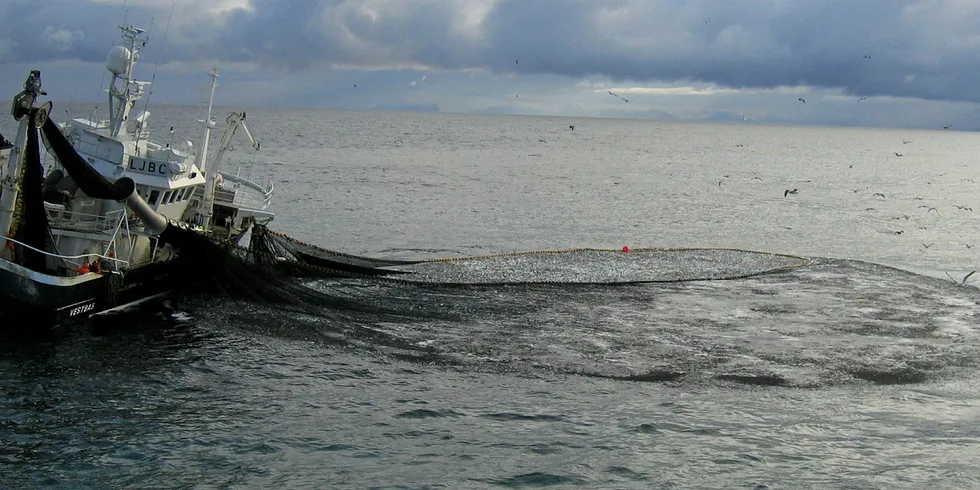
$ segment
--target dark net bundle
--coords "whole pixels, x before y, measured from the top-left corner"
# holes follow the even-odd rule
[[[264,241],[261,231],[252,237],[249,249],[215,242],[205,235],[172,222],[161,235],[162,240],[177,249],[182,273],[187,277],[187,282],[225,296],[257,303],[276,304],[314,315],[326,315],[345,312],[355,312],[359,314],[377,315],[379,319],[390,317],[440,317],[445,315],[439,310],[420,311],[406,295],[384,295],[384,301],[367,301],[355,298],[346,289],[322,284],[311,285],[302,281],[310,278],[339,277],[358,278],[362,275],[310,265],[281,254],[275,241]]]
[[[257,224],[253,227],[249,251],[259,256],[255,259],[267,265],[272,265],[312,277],[362,277],[383,276],[388,277],[411,273],[408,271],[393,269],[387,267],[417,264],[419,261],[374,258],[344,253],[315,246],[289,237],[281,233],[270,230],[265,226]],[[270,263],[268,258],[263,258],[262,254],[273,259]]]
[[[271,274],[310,282],[291,282],[299,288],[297,295],[310,304],[319,304],[319,295],[328,294],[335,301],[340,301],[345,309],[389,315],[405,315],[428,318],[450,318],[445,307],[434,307],[418,300],[418,286],[399,280],[399,276],[412,273],[383,267],[394,264],[413,264],[418,262],[364,257],[325,249],[301,242],[280,233],[269,230],[266,226],[257,224],[252,229],[248,248],[237,248],[238,253],[249,263],[260,267]],[[321,260],[310,260],[315,253]],[[346,299],[353,295],[359,299]]]
[[[20,199],[21,211],[15,235],[17,240],[28,245],[30,247],[16,247],[24,266],[32,270],[40,272],[47,272],[46,256],[37,250],[50,252],[51,246],[49,225],[42,196],[43,188],[42,166],[39,149],[37,129],[32,124],[27,134],[26,156],[24,163]],[[37,109],[31,111],[31,118],[37,117]]]

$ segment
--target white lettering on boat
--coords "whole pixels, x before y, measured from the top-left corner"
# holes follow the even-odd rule
[[[69,310],[69,316],[76,316],[90,311],[94,309],[96,303],[90,303],[72,308]]]
[[[128,167],[129,170],[145,173],[163,175],[167,175],[168,171],[168,167],[167,162],[161,161],[155,161],[139,158],[131,158]]]

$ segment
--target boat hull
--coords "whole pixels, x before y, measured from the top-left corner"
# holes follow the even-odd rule
[[[169,292],[177,284],[178,262],[175,260],[150,264],[129,270],[125,275],[110,273],[98,274],[92,273],[81,276],[69,278],[39,273],[6,261],[0,261],[0,330],[17,331],[44,329],[61,324],[84,320],[94,314]]]

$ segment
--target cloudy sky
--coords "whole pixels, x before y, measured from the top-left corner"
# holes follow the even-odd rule
[[[151,103],[198,104],[203,96],[204,71],[216,65],[222,73],[218,104],[251,106],[301,106],[353,109],[404,109],[470,113],[500,113],[647,118],[778,123],[980,129],[980,0],[172,0],[0,0],[0,94],[16,94],[31,67],[41,69],[46,89],[54,100],[96,101],[100,96],[106,51],[120,38],[116,24],[125,22],[149,29],[150,38],[137,71],[138,78],[154,81]]]

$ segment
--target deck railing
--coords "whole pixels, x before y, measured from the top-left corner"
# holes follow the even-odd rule
[[[110,256],[101,254],[90,253],[79,255],[62,255],[42,250],[9,237],[0,236],[0,240],[16,244],[47,256],[62,260],[68,264],[79,266],[85,261],[90,261],[96,257],[117,264],[127,265],[130,262]]]
[[[54,258],[61,259],[71,268],[79,267],[83,264],[79,259],[90,259],[99,258],[106,259],[118,268],[118,265],[129,266],[132,262],[116,258],[117,246],[117,240],[122,231],[126,237],[130,236],[130,226],[125,209],[114,210],[101,215],[66,210],[63,206],[44,203],[49,223],[51,228],[77,232],[102,234],[106,237],[98,240],[103,242],[104,255],[91,253],[75,256],[62,255],[42,251],[13,240],[9,240]]]
[[[118,227],[120,222],[125,216],[125,210],[121,209],[99,215],[66,210],[63,206],[46,204],[45,208],[48,216],[49,227],[82,232],[112,234]]]
[[[215,196],[215,201],[227,203],[240,206],[246,206],[257,209],[265,209],[270,205],[274,191],[274,186],[270,181],[266,188],[252,181],[240,176],[231,174],[221,173],[223,180],[234,184],[233,188],[216,189]]]

